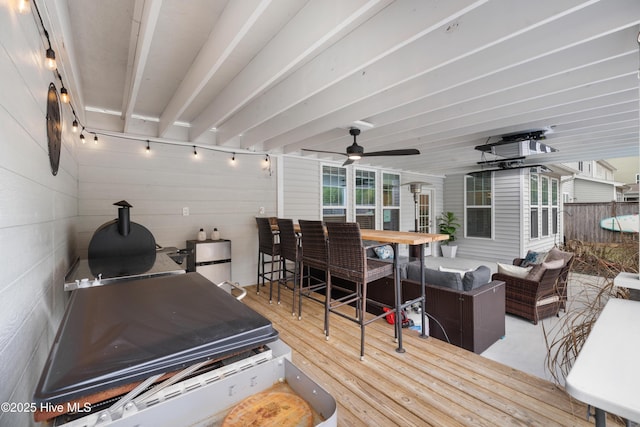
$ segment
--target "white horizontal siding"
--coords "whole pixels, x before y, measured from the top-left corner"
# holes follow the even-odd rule
[[[196,159],[191,146],[173,146],[151,143],[151,151],[146,153],[146,143],[102,136],[98,144],[89,143],[81,147],[79,158],[80,194],[78,233],[79,254],[84,256],[93,233],[100,225],[117,217],[117,207],[112,204],[125,199],[132,205],[131,220],[149,229],[159,245],[185,248],[186,240],[195,239],[201,227],[210,235],[214,227],[220,231],[221,237],[232,241],[232,279],[243,285],[255,283],[257,236],[255,217],[260,215],[259,211],[262,206],[266,216],[276,216],[276,157],[271,157],[271,172],[262,155],[236,154],[236,164],[231,163],[231,153],[223,153],[199,148]],[[182,207],[189,207],[189,216],[182,216]]]
[[[0,402],[30,402],[63,312],[68,297],[63,290],[64,276],[73,260],[75,249],[75,229],[78,203],[77,162],[75,158],[75,138],[71,135],[69,124],[72,120],[69,108],[62,105],[63,124],[62,149],[58,176],[52,176],[49,160],[45,121],[47,92],[50,81],[60,87],[53,73],[43,68],[44,45],[33,15],[18,15],[7,1],[0,11],[0,115],[0,240],[0,364]],[[0,413],[0,425],[28,426],[33,424],[32,413],[5,413]]]
[[[589,202],[610,202],[616,200],[615,187],[613,184],[609,184],[577,179],[574,182],[574,198],[573,202],[578,202],[582,203]]]

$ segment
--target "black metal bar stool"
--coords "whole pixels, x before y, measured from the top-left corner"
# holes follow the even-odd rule
[[[258,295],[260,292],[260,287],[265,285],[265,280],[269,280],[270,283],[269,302],[272,303],[273,280],[280,280],[281,269],[280,244],[276,242],[274,232],[271,227],[270,219],[265,217],[256,217],[258,228],[259,245],[258,246],[258,267],[256,288]],[[270,271],[266,271],[266,264],[270,264]],[[273,279],[275,274],[279,275],[277,279]],[[264,256],[269,256],[268,260]]]
[[[359,324],[361,332],[360,359],[364,361],[365,326],[375,320],[386,315],[386,313],[365,320],[367,303],[373,304],[381,308],[392,307],[367,298],[367,287],[369,283],[384,277],[394,275],[394,265],[390,263],[366,258],[366,250],[362,242],[359,223],[326,223],[328,236],[329,262],[329,273],[327,281],[327,302],[326,309],[327,313],[333,313]],[[335,286],[332,281],[335,276],[354,283],[354,289]],[[355,315],[351,316],[342,310],[338,311],[341,306],[355,303]],[[342,291],[344,295],[334,299],[332,295],[334,288]],[[327,314],[325,329],[326,339],[329,339],[329,317]]]

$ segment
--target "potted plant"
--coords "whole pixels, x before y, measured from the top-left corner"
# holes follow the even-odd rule
[[[450,212],[443,212],[437,219],[438,226],[440,234],[449,234],[449,240],[443,241],[441,242],[441,246],[443,257],[455,258],[457,249],[457,245],[452,244],[456,238],[456,233],[460,225],[457,218],[454,213],[449,211]]]

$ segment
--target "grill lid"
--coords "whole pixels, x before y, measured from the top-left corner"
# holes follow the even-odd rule
[[[127,282],[126,286],[105,286],[82,289],[73,293],[34,394],[34,402],[54,404],[68,402],[139,381],[156,374],[175,371],[202,361],[216,359],[259,347],[277,339],[279,333],[272,327],[271,322],[202,276],[198,272]]]

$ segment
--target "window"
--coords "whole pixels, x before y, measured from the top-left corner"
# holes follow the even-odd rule
[[[549,178],[544,176],[540,177],[541,185],[540,193],[541,197],[541,235],[544,237],[549,235],[549,196]]]
[[[530,177],[530,235],[531,238],[539,238],[539,231],[538,227],[539,219],[539,200],[538,181],[539,177],[535,174],[531,174]]]
[[[399,231],[400,213],[400,176],[396,174],[382,173],[382,189],[383,221],[383,229]]]
[[[322,215],[325,222],[333,221],[336,222],[346,222],[346,169],[341,167],[323,166],[322,171],[322,207],[323,211]]]
[[[552,234],[558,234],[559,230],[559,200],[558,196],[559,192],[559,183],[557,179],[551,179],[551,193],[552,215]]]
[[[533,239],[541,237],[546,237],[559,233],[559,182],[557,179],[532,173],[530,176],[530,237]],[[568,194],[564,192],[564,196],[568,198]]]
[[[465,236],[469,237],[492,238],[492,176],[491,172],[483,172],[466,177],[465,184],[465,203],[466,217]]]
[[[375,229],[376,221],[375,213],[376,207],[376,172],[363,170],[355,170],[355,217],[361,228],[370,229]]]

